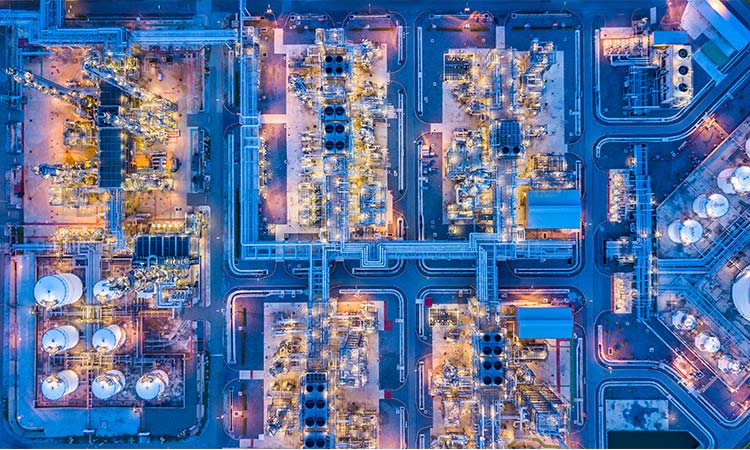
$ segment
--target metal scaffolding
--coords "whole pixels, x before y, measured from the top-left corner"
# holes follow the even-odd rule
[[[258,241],[259,230],[259,165],[258,156],[260,149],[260,116],[258,108],[258,88],[259,84],[258,69],[258,59],[256,43],[257,33],[254,28],[245,24],[251,14],[243,6],[240,11],[239,67],[240,71],[240,195],[239,203],[240,207],[240,243],[244,244]]]
[[[653,263],[654,259],[653,252],[653,198],[648,171],[648,147],[644,144],[635,144],[633,148],[635,160],[634,174],[635,178],[634,190],[636,198],[635,214],[636,230],[636,236],[634,245],[635,255],[635,267],[634,276],[636,285],[637,297],[634,302],[639,320],[647,320],[652,316],[654,303],[654,295],[652,287],[653,277]]]

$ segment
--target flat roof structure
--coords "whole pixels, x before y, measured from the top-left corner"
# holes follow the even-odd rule
[[[715,29],[737,50],[741,50],[750,43],[750,32],[726,7],[720,0],[690,0],[690,3],[711,25]]]
[[[520,339],[571,339],[573,332],[573,320],[572,309],[568,307],[562,306],[560,307],[521,307],[517,308],[516,320],[517,324],[517,334]]]
[[[689,45],[689,34],[685,31],[654,31],[652,37],[652,42],[654,46],[663,45]]]
[[[579,229],[581,221],[581,213],[582,209],[581,205],[580,192],[575,189],[566,189],[564,190],[531,190],[527,192],[527,229]]]

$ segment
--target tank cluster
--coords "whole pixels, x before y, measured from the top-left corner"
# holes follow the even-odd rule
[[[70,273],[62,273],[42,277],[37,282],[34,289],[35,302],[46,309],[56,309],[79,302],[83,294],[83,283],[77,275]],[[50,355],[64,354],[78,345],[81,340],[80,331],[73,325],[61,325],[46,330],[42,336],[41,348]],[[59,400],[79,389],[79,374],[69,368],[49,375],[42,381],[41,388],[42,395],[48,400]],[[112,354],[124,346],[127,338],[126,331],[123,325],[112,324],[95,331],[91,338],[91,349],[98,354]],[[155,400],[165,393],[169,383],[169,377],[166,371],[159,369],[154,369],[139,377],[135,384],[135,392],[141,400]],[[122,371],[116,370],[107,370],[94,378],[91,382],[91,392],[97,399],[106,400],[112,398],[124,390],[126,386],[126,378]]]

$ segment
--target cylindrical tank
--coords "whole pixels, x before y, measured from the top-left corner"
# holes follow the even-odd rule
[[[713,219],[722,217],[728,213],[729,209],[729,202],[726,196],[718,193],[714,193],[709,195],[703,194],[699,195],[693,202],[692,207],[693,211],[701,218],[711,218]]]
[[[697,348],[701,351],[708,353],[715,353],[719,351],[721,347],[721,344],[718,338],[708,333],[703,332],[696,336],[694,342]]]
[[[74,371],[67,369],[51,375],[46,378],[42,383],[41,390],[44,397],[49,400],[58,400],[67,395],[73,392],[77,389],[79,381],[79,377]]]
[[[120,297],[112,289],[110,284],[108,280],[100,280],[94,285],[93,290],[93,294],[97,301],[101,303],[108,303],[115,300]]]
[[[677,219],[669,224],[667,232],[669,239],[673,242],[678,244],[682,243],[680,235],[680,232],[682,225]]]
[[[76,346],[79,341],[79,332],[74,326],[68,325],[64,325],[59,327],[49,329],[43,334],[42,341],[42,347],[44,351],[52,355],[69,350]]]
[[[123,328],[118,325],[110,325],[100,329],[95,332],[92,338],[92,347],[98,352],[106,353],[115,351],[125,343],[126,337]]]
[[[688,331],[692,330],[696,327],[697,323],[695,316],[689,313],[685,310],[678,310],[673,314],[672,319],[672,323],[675,328],[679,330],[683,330]]]
[[[75,303],[82,297],[83,291],[83,286],[79,277],[74,274],[68,273],[44,276],[38,280],[34,288],[34,296],[37,303],[46,308],[56,308]]]
[[[124,389],[125,383],[125,376],[121,371],[115,370],[110,370],[96,377],[92,382],[91,388],[93,395],[100,399],[105,400],[111,398],[119,393]]]
[[[704,229],[702,225],[698,222],[692,219],[688,219],[683,222],[680,231],[680,236],[681,240],[684,245],[688,245],[693,244],[699,241],[703,236]]]
[[[140,377],[136,384],[136,392],[139,397],[144,400],[152,400],[163,394],[169,384],[168,376],[166,372],[160,369],[155,369]]]
[[[737,193],[745,193],[750,192],[750,167],[746,166],[740,166],[735,169],[732,174],[730,181],[732,185]]]
[[[723,354],[719,359],[717,364],[719,369],[723,372],[729,374],[735,374],[739,373],[742,367],[740,362],[729,354]]]

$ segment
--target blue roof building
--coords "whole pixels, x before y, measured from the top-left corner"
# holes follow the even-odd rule
[[[573,321],[572,308],[565,306],[559,307],[518,307],[516,316],[517,334],[520,339],[571,339],[573,334]]]
[[[531,190],[527,192],[527,229],[580,229],[582,209],[581,205],[580,192],[574,188],[564,190]]]

